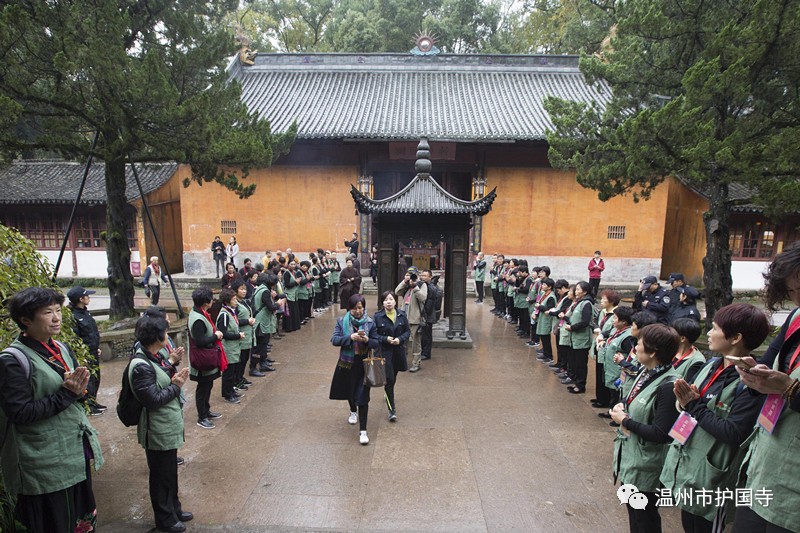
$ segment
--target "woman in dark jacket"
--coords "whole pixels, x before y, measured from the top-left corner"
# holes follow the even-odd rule
[[[149,491],[157,528],[162,531],[177,532],[185,531],[185,522],[193,518],[192,513],[183,511],[178,495],[177,450],[184,442],[184,426],[182,408],[181,389],[188,378],[189,368],[176,371],[175,366],[160,354],[166,346],[169,324],[165,318],[155,318],[145,315],[136,324],[137,351],[129,366],[129,377],[132,390],[143,407],[137,430],[139,443],[145,449],[149,472]]]
[[[370,351],[380,348],[374,321],[366,314],[364,296],[354,293],[347,302],[348,313],[337,320],[331,341],[334,346],[340,347],[339,359],[332,380],[329,397],[333,400],[347,400],[350,407],[349,423],[353,425],[359,422],[359,441],[363,446],[369,443],[366,429],[370,388],[365,382],[363,361]]]
[[[373,318],[375,322],[382,356],[385,361],[387,382],[384,388],[389,416],[389,421],[393,422],[397,421],[394,387],[398,373],[408,370],[406,351],[406,343],[410,336],[410,327],[406,313],[402,310],[397,309],[397,298],[392,291],[385,291],[382,295],[383,309],[377,312]]]
[[[193,290],[192,297],[194,305],[188,316],[190,380],[197,382],[195,398],[198,415],[198,426],[207,429],[214,429],[215,425],[210,421],[223,415],[210,410],[210,398],[214,380],[220,377],[220,368],[202,371],[192,367],[192,352],[198,350],[209,349],[219,344],[224,334],[216,329],[208,312],[212,302],[213,296],[211,291],[207,286]]]

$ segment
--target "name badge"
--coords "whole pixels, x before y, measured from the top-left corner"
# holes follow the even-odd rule
[[[668,434],[677,442],[682,445],[685,445],[698,424],[697,420],[687,413],[688,412],[683,411],[676,420]]]
[[[771,435],[773,432],[784,407],[785,401],[780,394],[769,394],[763,405],[757,421],[758,425]]]

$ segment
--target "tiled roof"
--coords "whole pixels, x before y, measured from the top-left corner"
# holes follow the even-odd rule
[[[740,183],[730,183],[728,189],[728,196],[730,201],[735,202],[730,208],[731,212],[746,213],[763,213],[763,207],[751,202],[745,202],[751,200],[757,193],[745,185]],[[692,185],[685,181],[681,180],[685,185],[707,200],[711,200],[711,192],[705,187]]]
[[[229,76],[242,82],[242,99],[252,111],[269,120],[274,132],[283,132],[296,120],[298,125],[298,139],[351,139],[414,140],[424,136],[436,141],[493,141],[542,140],[552,124],[542,104],[545,97],[551,95],[575,101],[607,103],[611,93],[605,84],[589,85],[579,71],[577,56],[449,55],[417,56],[403,54],[257,54],[254,66],[243,66],[234,58],[229,67]]]
[[[471,202],[459,199],[446,191],[431,177],[422,177],[418,175],[404,188],[390,197],[380,200],[374,200],[364,195],[351,185],[351,192],[358,210],[365,214],[465,214],[486,215],[491,209],[492,204],[496,197],[496,188],[482,198]]]
[[[16,204],[20,203],[51,204],[73,203],[77,195],[85,167],[85,163],[47,160],[30,160],[28,161],[15,161],[8,165],[0,167],[0,204]],[[177,168],[177,163],[138,164],[136,167],[145,195],[161,187],[172,177]],[[105,169],[104,163],[96,163],[91,166],[82,197],[81,203],[89,205],[105,204],[107,200],[104,175]],[[127,172],[126,197],[130,201],[139,197],[132,170],[128,164]]]

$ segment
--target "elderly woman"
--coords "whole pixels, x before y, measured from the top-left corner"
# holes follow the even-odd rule
[[[221,353],[222,348],[220,342],[223,337],[223,332],[217,330],[211,317],[208,312],[211,306],[213,297],[211,290],[205,286],[192,291],[193,307],[188,316],[190,380],[197,382],[195,397],[198,419],[197,425],[204,429],[215,429],[212,420],[222,417],[220,413],[212,412],[210,408],[210,399],[214,381],[222,375],[220,367],[197,369],[198,363],[193,361],[193,357],[197,360],[208,352]]]
[[[659,480],[671,439],[669,432],[678,416],[675,404],[674,382],[678,376],[671,363],[680,341],[678,334],[671,328],[662,324],[652,324],[642,328],[636,350],[636,355],[641,367],[630,390],[610,412],[614,422],[622,426],[617,431],[613,461],[614,478],[624,484],[633,484],[647,499],[648,505],[643,509],[637,509],[628,504],[627,508],[631,533],[661,533],[661,520],[656,503],[661,484]]]
[[[184,428],[181,390],[189,375],[188,367],[177,371],[174,365],[163,358],[162,351],[167,347],[169,322],[165,319],[145,315],[137,323],[135,332],[138,348],[128,368],[128,376],[133,392],[143,407],[137,429],[138,441],[145,450],[149,472],[149,491],[157,528],[162,531],[173,532],[185,532],[184,522],[191,520],[194,515],[183,510],[178,495],[177,449],[184,444]]]
[[[367,428],[368,406],[370,398],[370,387],[365,383],[363,361],[370,351],[380,348],[374,321],[366,314],[364,297],[359,294],[352,294],[347,301],[347,314],[337,319],[331,341],[334,346],[340,347],[339,357],[332,380],[329,396],[331,400],[347,400],[350,408],[350,415],[348,421],[351,425],[359,424],[359,441],[363,446],[368,444]]]
[[[157,305],[160,297],[160,290],[162,282],[167,284],[168,280],[166,274],[162,270],[159,264],[159,258],[153,255],[150,259],[150,263],[144,273],[143,284],[149,292],[152,305]]]
[[[397,308],[398,298],[392,291],[386,291],[380,296],[384,307],[376,313],[373,318],[375,322],[382,356],[385,361],[387,382],[384,388],[388,411],[389,422],[397,421],[396,407],[394,393],[394,387],[398,373],[408,370],[405,345],[410,336],[410,326],[407,315],[404,311]]]
[[[746,364],[756,365],[746,371],[737,367],[742,382],[748,387],[767,396],[762,412],[764,423],[757,426],[743,467],[747,474],[745,488],[754,491],[769,489],[774,498],[770,502],[754,500],[752,507],[738,507],[732,532],[739,533],[758,531],[780,532],[796,531],[800,522],[800,507],[797,503],[800,495],[800,454],[798,450],[800,433],[800,243],[796,243],[775,257],[764,276],[766,281],[766,304],[769,309],[775,310],[788,299],[795,307],[757,365],[754,359],[746,357]]]
[[[92,488],[91,469],[99,469],[103,462],[96,432],[88,422],[84,409],[78,400],[82,398],[89,379],[89,370],[79,365],[68,347],[52,338],[61,332],[63,295],[51,289],[35,287],[21,290],[10,298],[8,308],[10,316],[22,333],[0,356],[0,406],[4,420],[0,421],[6,431],[2,449],[2,473],[6,491],[15,501],[14,518],[33,533],[68,533],[93,530],[96,523],[96,507]]]
[[[362,279],[361,275],[354,266],[352,259],[348,258],[346,262],[346,267],[340,272],[340,285],[341,309],[346,309],[351,296],[359,292]]]
[[[596,398],[592,400],[592,406],[598,408],[606,408],[611,407],[612,390],[605,385],[604,366],[606,342],[612,334],[614,329],[613,322],[614,312],[622,298],[618,291],[608,289],[603,291],[600,296],[600,313],[597,326],[594,330],[596,337],[593,344],[595,364],[595,384]]]

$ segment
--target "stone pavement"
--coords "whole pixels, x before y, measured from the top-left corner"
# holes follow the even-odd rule
[[[256,381],[238,406],[222,403],[218,380],[212,394],[212,408],[224,414],[212,431],[195,426],[194,382],[186,386],[186,445],[178,452],[187,462],[178,469],[183,507],[196,515],[187,530],[196,532],[327,531],[455,531],[459,532],[552,531],[608,532],[627,530],[627,513],[617,500],[611,474],[613,431],[589,404],[594,381],[592,362],[586,395],[570,395],[513,332],[514,327],[488,313],[490,305],[468,303],[468,326],[476,347],[471,350],[436,350],[418,374],[401,373],[395,390],[399,421],[389,424],[381,395],[373,391],[368,429],[370,445],[359,446],[357,426],[347,424],[347,403],[328,400],[328,391],[338,352],[329,343],[337,310],[329,310],[299,331],[273,343],[278,370]],[[100,532],[146,532],[153,526],[144,453],[136,441],[135,429],[122,426],[114,412],[124,361],[103,362],[100,401],[110,406],[108,413],[90,420],[100,430],[106,464],[94,478]],[[680,531],[680,517],[676,509],[663,509],[664,531]]]

